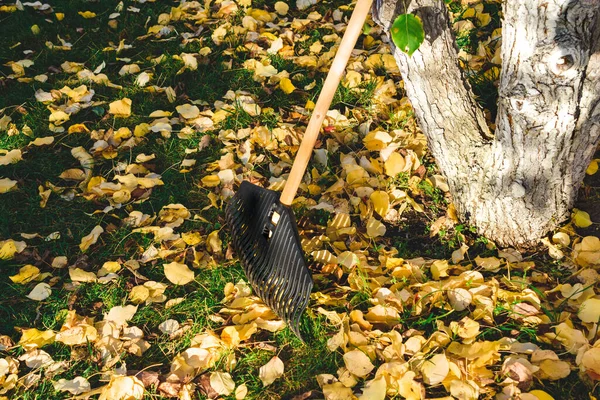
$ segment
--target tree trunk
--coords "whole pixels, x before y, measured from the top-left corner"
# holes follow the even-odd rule
[[[390,38],[390,45],[403,77],[407,95],[413,106],[418,122],[428,141],[428,145],[440,169],[448,180],[454,203],[463,221],[476,227],[479,233],[493,240],[500,246],[530,246],[566,219],[573,205],[587,167],[600,138],[600,0],[506,0],[503,9],[502,63],[496,131],[492,135],[466,81],[459,68],[456,47],[444,0],[406,0],[406,5],[400,0],[383,0],[374,8],[373,19],[387,31],[398,13],[411,12],[422,18],[426,39],[411,58],[395,48]]]

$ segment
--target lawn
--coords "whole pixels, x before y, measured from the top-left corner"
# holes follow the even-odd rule
[[[533,250],[499,249],[458,220],[444,178],[439,174],[418,128],[398,70],[380,27],[367,21],[325,121],[320,139],[293,207],[315,286],[301,325],[302,340],[253,294],[234,251],[224,217],[224,207],[244,179],[274,190],[281,189],[353,6],[338,0],[287,4],[270,0],[178,1],[59,0],[0,4],[0,61],[0,312],[0,399],[98,398],[103,399],[371,399],[474,398],[581,399],[600,395],[595,383],[600,376],[597,285],[600,262],[599,218],[600,182],[591,164],[574,218]],[[495,57],[501,35],[498,2],[451,2],[463,68],[490,122],[494,120],[499,59]],[[594,223],[586,225],[586,210]]]

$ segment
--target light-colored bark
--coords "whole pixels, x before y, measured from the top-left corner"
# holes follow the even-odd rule
[[[503,59],[496,129],[493,138],[457,64],[457,53],[445,6],[442,0],[412,0],[406,9],[422,18],[426,35],[424,43],[410,58],[391,45],[405,83],[406,91],[433,155],[448,181],[455,205],[463,220],[477,228],[478,232],[502,246],[531,245],[567,218],[575,200],[587,166],[600,139],[600,0],[506,0],[504,6],[502,55]],[[395,0],[383,0],[374,12],[374,19],[387,30],[397,14],[405,11],[405,5]]]

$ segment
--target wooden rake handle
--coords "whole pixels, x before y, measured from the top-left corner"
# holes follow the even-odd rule
[[[345,69],[352,51],[362,30],[373,0],[358,0],[344,34],[315,106],[287,180],[280,198],[280,202],[288,206],[292,203],[311,157],[320,129]]]

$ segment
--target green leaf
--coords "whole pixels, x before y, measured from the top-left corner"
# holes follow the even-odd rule
[[[424,39],[424,33],[423,26],[420,19],[416,16],[412,14],[400,14],[395,20],[391,29],[391,34],[394,44],[402,51],[410,56],[417,50]]]

